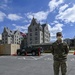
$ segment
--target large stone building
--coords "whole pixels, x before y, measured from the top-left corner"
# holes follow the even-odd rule
[[[25,46],[36,45],[34,44],[38,45],[36,44],[43,44],[51,42],[50,41],[50,34],[48,29],[48,25],[46,24],[42,24],[41,26],[41,24],[37,22],[37,21],[33,16],[33,18],[29,27],[28,28],[28,33],[25,35],[21,32],[17,30],[15,31],[11,31],[8,27],[4,27],[4,29],[2,35],[2,44],[22,44],[23,43],[24,45]],[[23,40],[20,38],[24,38],[24,40]],[[22,42],[21,43],[21,41],[22,41]],[[23,45],[22,45],[22,46],[23,46]]]
[[[11,31],[8,27],[4,27],[4,29],[2,35],[2,44],[21,44],[21,40],[22,36],[20,32],[21,31],[15,30],[17,31]]]
[[[41,25],[41,24],[37,22],[37,21],[33,16],[33,18],[29,27],[28,28],[28,37],[27,42],[28,40],[28,46],[38,44],[49,43],[50,41],[50,34],[48,29],[48,25],[46,24]]]

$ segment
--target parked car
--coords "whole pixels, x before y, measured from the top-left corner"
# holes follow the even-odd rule
[[[26,54],[31,53],[33,55],[41,55],[39,54],[43,53],[43,48],[41,47],[25,47],[27,48],[18,49],[17,51],[17,55],[28,55]]]
[[[21,48],[23,49],[17,49],[17,55],[25,55],[26,51],[25,53],[25,48]]]

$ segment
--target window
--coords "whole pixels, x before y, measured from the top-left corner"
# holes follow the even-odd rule
[[[19,42],[20,44],[20,41]]]
[[[30,38],[30,42],[32,39],[33,38]]]
[[[37,32],[35,32],[35,35],[37,35]]]
[[[3,37],[5,36],[3,35],[2,35]]]
[[[10,32],[12,33],[11,29]]]
[[[32,33],[30,33],[30,36],[32,36]]]
[[[19,40],[21,39],[20,37]]]
[[[7,38],[4,39],[7,40]]]
[[[4,42],[7,43],[7,41]]]
[[[29,43],[32,44],[32,42]]]
[[[37,31],[37,28],[35,28],[35,31]]]
[[[2,38],[3,40],[5,39],[3,38]]]
[[[37,40],[37,37],[35,37],[35,40]]]
[[[17,44],[19,44],[18,41]]]

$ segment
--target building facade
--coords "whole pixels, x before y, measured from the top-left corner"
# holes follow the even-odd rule
[[[2,35],[2,44],[21,44],[21,40],[22,36],[20,33],[21,32],[17,30],[15,31],[11,31],[8,27],[4,27],[4,29]]]
[[[48,29],[48,25],[46,24],[42,24],[41,26],[41,24],[37,22],[37,20],[33,17],[32,21],[31,22],[29,27],[28,28],[28,33],[24,36],[25,35],[21,32],[17,30],[15,31],[11,31],[8,27],[4,27],[4,29],[2,35],[2,44],[23,44],[20,42],[23,42],[25,46],[30,46],[31,45],[40,44],[49,43],[50,41],[50,34]],[[23,37],[24,40],[22,40]]]
[[[41,24],[37,22],[37,21],[33,16],[33,18],[29,27],[28,28],[28,37],[27,42],[28,40],[28,46],[38,44],[49,43],[50,41],[50,35],[47,24],[45,24],[41,25]]]
[[[43,24],[42,26],[43,30],[43,43],[49,43],[50,41],[50,33],[48,27],[48,25],[47,24]]]

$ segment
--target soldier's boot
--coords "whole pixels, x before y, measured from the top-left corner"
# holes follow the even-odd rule
[[[65,73],[61,75],[66,75],[66,73]]]
[[[54,61],[54,66],[53,64],[54,70],[54,75],[59,75],[59,74],[60,62],[58,61]]]
[[[61,64],[61,69],[62,75],[66,75],[67,71],[67,68],[66,61],[62,61]]]

